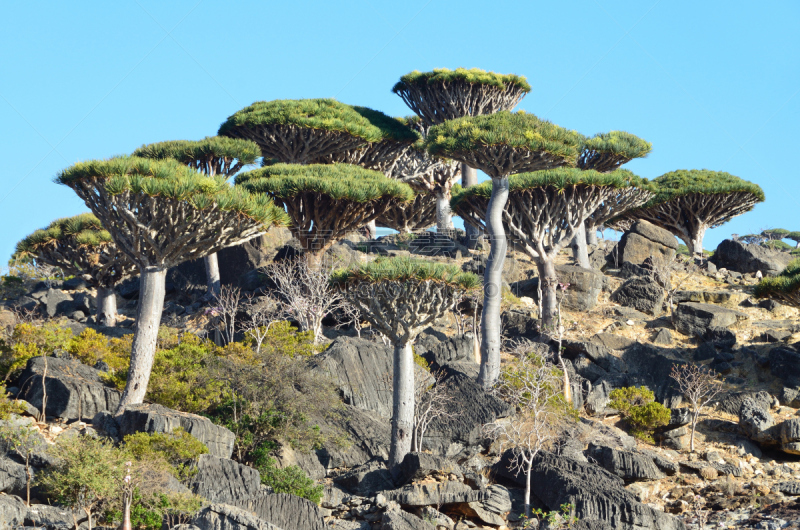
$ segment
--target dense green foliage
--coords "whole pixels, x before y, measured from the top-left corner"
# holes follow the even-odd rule
[[[269,456],[266,452],[261,452],[255,459],[254,466],[260,473],[262,483],[272,488],[275,493],[286,493],[305,498],[316,504],[320,502],[323,496],[324,486],[309,478],[301,468],[295,465],[279,468],[275,459]]]
[[[221,210],[234,212],[268,225],[286,223],[285,211],[276,207],[266,196],[251,193],[240,187],[232,187],[222,178],[213,178],[202,175],[173,159],[158,160],[124,156],[102,161],[98,160],[78,163],[60,172],[56,178],[58,184],[73,185],[78,181],[100,181],[95,185],[102,185],[112,196],[128,192],[188,202],[195,208],[201,210],[216,207]]]
[[[772,240],[780,240],[786,238],[790,233],[790,231],[785,229],[779,228],[772,228],[774,229],[769,229],[761,231],[761,235],[768,238]]]
[[[385,197],[394,197],[403,202],[413,200],[415,194],[408,185],[386,177],[382,173],[347,164],[312,164],[308,165],[290,164],[277,164],[240,174],[236,178],[236,184],[250,190],[254,195],[265,194],[280,199],[287,199],[302,193],[311,192],[327,196],[334,200],[348,200],[361,203]]]
[[[253,164],[260,155],[260,151],[257,144],[248,140],[230,138],[222,136],[216,136],[197,141],[182,140],[166,141],[144,145],[138,148],[133,152],[132,156],[159,160],[168,159],[173,159],[185,164],[190,164],[198,160],[203,160],[209,158],[237,159],[244,165]]]
[[[543,152],[568,160],[574,165],[579,151],[583,144],[583,136],[575,131],[571,131],[523,111],[514,112],[502,111],[494,114],[454,119],[431,127],[425,142],[426,149],[433,155],[452,158],[454,154],[469,152],[482,147],[501,145],[524,150]]]
[[[773,297],[793,305],[800,308],[800,257],[789,263],[783,271],[778,276],[762,279],[756,286],[754,292],[755,296],[761,298]]]
[[[358,106],[354,106],[353,109],[369,121],[371,124],[380,129],[383,140],[392,140],[402,142],[413,143],[421,140],[421,135],[412,129],[401,119],[390,117],[382,112],[365,107]]]
[[[692,194],[701,194],[705,195],[741,192],[752,194],[757,198],[759,202],[764,200],[763,190],[757,185],[725,172],[705,170],[678,170],[661,175],[652,181],[657,186],[656,195],[645,207],[654,204],[662,203],[681,196]]]
[[[609,406],[617,410],[630,427],[632,435],[653,444],[652,432],[655,428],[667,425],[670,419],[671,413],[670,409],[655,401],[654,393],[644,386],[638,387],[633,386],[615,389],[611,392]]]
[[[458,68],[454,70],[442,68],[427,72],[413,71],[401,77],[400,81],[392,88],[395,93],[403,90],[406,85],[448,83],[460,82],[471,84],[481,84],[502,87],[509,85],[518,87],[529,93],[531,88],[525,77],[512,74],[500,74],[475,68],[471,69]]]
[[[7,420],[11,414],[21,414],[25,409],[20,402],[10,399],[4,383],[0,383],[0,420]]]
[[[4,380],[8,380],[16,375],[24,369],[29,359],[39,356],[52,354],[54,350],[59,349],[66,350],[69,346],[72,336],[72,331],[68,328],[61,327],[52,322],[46,322],[39,326],[28,323],[23,323],[16,325],[7,344],[3,344],[0,348],[0,375]]]
[[[178,479],[185,479],[192,473],[188,464],[203,454],[208,454],[208,447],[180,427],[169,433],[152,433],[140,432],[128,435],[123,440],[124,447],[136,460],[146,460],[150,462],[162,462],[165,468]]]
[[[392,258],[379,258],[373,261],[346,269],[341,269],[334,272],[331,278],[332,283],[339,285],[364,282],[375,283],[386,281],[397,282],[420,281],[433,281],[464,289],[472,289],[480,285],[480,280],[475,274],[463,272],[458,266],[443,264],[421,259],[413,259],[405,257],[396,257]]]
[[[622,131],[610,131],[606,133],[601,133],[585,140],[583,149],[600,152],[606,152],[621,156],[628,159],[640,158],[649,154],[652,149],[652,144],[632,134]]]
[[[256,102],[230,116],[219,128],[218,135],[230,136],[235,128],[251,128],[261,126],[290,125],[300,127],[347,133],[368,142],[376,142],[382,139],[383,135],[382,131],[352,107],[332,99],[301,99],[297,100],[277,100]]]
[[[634,186],[646,189],[652,189],[652,184],[626,169],[620,169],[607,173],[603,173],[592,170],[582,170],[575,168],[557,168],[546,170],[517,174],[509,177],[509,189],[511,193],[541,187],[553,187],[559,190],[578,185],[586,185],[619,188]],[[470,196],[483,197],[487,199],[491,197],[492,189],[491,181],[486,181],[480,184],[466,188],[454,187],[450,206],[455,210],[461,201]]]
[[[111,239],[109,232],[104,229],[99,219],[90,213],[84,213],[71,217],[58,219],[50,223],[46,228],[37,230],[17,243],[14,258],[22,258],[30,255],[34,255],[39,248],[54,244],[58,241],[72,240],[79,246],[93,247],[110,243]]]

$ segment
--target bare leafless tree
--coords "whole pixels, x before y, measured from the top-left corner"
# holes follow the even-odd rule
[[[418,452],[422,450],[422,443],[426,430],[435,419],[442,417],[452,417],[456,415],[450,406],[454,398],[447,391],[444,381],[446,374],[443,370],[430,373],[435,380],[432,384],[427,380],[416,380],[415,385],[415,398],[417,404],[415,408],[413,441],[412,443],[413,451]]]
[[[511,461],[508,468],[513,472],[526,474],[526,483],[524,501],[525,515],[530,516],[531,469],[534,461],[539,452],[546,449],[557,439],[567,411],[561,398],[561,386],[558,374],[554,366],[542,358],[531,353],[526,353],[517,356],[514,362],[502,370],[498,381],[492,390],[494,394],[512,405],[516,410],[516,414],[510,418],[504,418],[484,426],[484,431],[487,436],[499,442],[501,451],[511,449]]]
[[[251,295],[246,295],[244,303],[247,309],[247,318],[243,320],[240,326],[245,335],[251,337],[255,343],[257,355],[261,352],[261,348],[268,335],[271,325],[285,318],[285,310],[283,306],[279,301],[268,295],[256,298]]]
[[[234,335],[236,331],[236,319],[240,304],[241,298],[241,291],[238,287],[226,286],[221,287],[218,294],[213,295],[213,302],[214,306],[210,308],[209,313],[213,318],[213,324],[215,328],[215,341],[219,345],[223,345],[228,344],[234,341]]]
[[[320,267],[312,267],[307,258],[302,257],[294,260],[283,260],[267,266],[264,270],[267,275],[276,285],[276,295],[281,298],[287,313],[299,323],[302,331],[312,331],[314,335],[314,343],[317,344],[322,334],[322,321],[326,315],[343,305],[343,296],[341,292],[332,288],[329,279],[330,271]]]
[[[721,385],[711,370],[705,367],[692,364],[676,365],[672,367],[670,377],[676,381],[682,394],[690,403],[692,407],[690,443],[690,451],[694,453],[694,440],[697,423],[703,407],[707,406],[713,402],[721,390]]]

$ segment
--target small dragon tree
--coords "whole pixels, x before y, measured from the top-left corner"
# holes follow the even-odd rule
[[[160,142],[142,146],[133,152],[133,156],[156,159],[174,159],[203,174],[211,177],[218,176],[229,178],[238,172],[246,165],[253,164],[260,155],[258,146],[252,141],[216,136],[197,141],[187,141],[183,140]],[[212,296],[219,295],[221,284],[217,253],[211,253],[204,257],[208,290],[208,294]]]
[[[258,145],[265,160],[273,160],[284,163],[307,164],[325,157],[365,147],[369,144],[379,142],[385,137],[383,132],[352,107],[332,99],[303,99],[299,100],[278,100],[257,102],[233,114],[219,127],[218,135],[251,140]]]
[[[667,230],[683,240],[692,254],[701,254],[704,235],[707,229],[718,227],[733,218],[753,209],[756,203],[764,202],[764,193],[758,185],[727,173],[705,170],[677,170],[657,177],[653,182],[657,187],[657,192],[654,198],[640,208],[630,210],[620,217],[630,220],[643,219]]]
[[[463,273],[457,266],[449,266],[428,261],[403,258],[378,259],[370,263],[334,272],[331,282],[345,291],[345,295],[361,312],[368,321],[391,340],[394,350],[392,432],[389,465],[394,473],[411,448],[414,425],[414,354],[411,346],[419,333],[454,307],[462,293],[479,285],[478,277],[470,273]]]
[[[624,169],[606,173],[574,168],[558,168],[514,175],[508,179],[508,203],[501,213],[503,224],[515,240],[515,244],[535,261],[538,270],[541,290],[542,327],[546,330],[553,330],[556,325],[558,280],[555,269],[555,259],[561,249],[571,241],[588,216],[622,193],[628,188],[643,185],[641,179]],[[479,225],[484,213],[490,210],[493,193],[492,187],[487,182],[464,190],[453,198],[453,208],[468,222]]]
[[[777,276],[763,279],[756,285],[754,293],[757,298],[771,298],[796,308],[800,308],[800,259],[795,259]]]
[[[411,201],[414,193],[409,186],[389,178],[378,172],[347,164],[314,165],[276,164],[240,174],[236,178],[236,183],[255,194],[269,196],[279,206],[286,209],[291,220],[290,229],[307,251],[313,267],[318,269],[325,251],[348,233],[358,229],[375,219],[394,203]]]
[[[19,242],[16,247],[15,257],[32,257],[39,261],[61,269],[70,274],[79,275],[86,280],[89,285],[97,290],[96,322],[105,326],[115,326],[117,311],[114,288],[117,284],[136,273],[137,267],[114,243],[110,234],[95,215],[87,212],[73,217],[59,219],[51,223],[47,228],[36,231]]]
[[[502,274],[507,248],[507,243],[503,223],[503,213],[509,194],[509,175],[525,171],[533,171],[575,164],[582,138],[577,132],[568,130],[523,112],[514,113],[503,111],[492,115],[462,118],[432,127],[426,140],[428,151],[433,155],[455,159],[482,170],[491,177],[491,193],[486,183],[481,185],[489,200],[485,210],[485,229],[491,245],[484,276],[484,299],[481,326],[482,338],[479,382],[487,389],[493,385],[499,375],[500,363],[501,333],[500,313]],[[472,227],[478,225],[465,219]]]
[[[621,131],[611,131],[597,135],[584,141],[581,153],[578,158],[578,167],[583,170],[593,170],[603,173],[614,171],[632,159],[646,157],[652,149],[652,144],[627,132]],[[587,244],[597,244],[597,229],[610,219],[628,210],[643,205],[653,194],[642,193],[640,188],[631,187],[620,190],[620,194],[611,198],[589,217],[579,229],[573,242],[574,257],[580,267],[591,268],[588,256]]]
[[[401,77],[392,89],[422,121],[424,125],[428,127],[458,118],[483,115],[512,110],[531,89],[524,77],[511,74],[504,75],[477,69],[459,68],[453,71],[446,69],[436,69],[431,72],[414,71]],[[464,162],[461,169],[462,184],[465,188],[477,184],[477,173],[475,167]],[[468,234],[470,241],[478,234]]]
[[[141,285],[128,379],[120,403],[120,408],[142,402],[146,391],[155,354],[157,335],[164,303],[166,273],[168,268],[190,259],[195,259],[229,246],[239,244],[263,233],[271,226],[286,223],[286,214],[265,197],[252,195],[244,189],[231,187],[224,179],[204,176],[174,160],[156,160],[125,156],[103,161],[89,161],[76,164],[60,172],[55,182],[69,186],[102,222],[119,250],[138,266]]]

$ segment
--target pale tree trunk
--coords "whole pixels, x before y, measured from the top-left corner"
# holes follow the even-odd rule
[[[137,318],[131,353],[131,362],[125,389],[120,400],[118,411],[122,411],[126,405],[142,403],[147,389],[156,350],[157,337],[164,304],[166,270],[154,267],[148,267],[141,271],[140,280],[140,292],[137,310]]]
[[[116,296],[113,288],[103,287],[97,287],[97,297],[96,322],[100,325],[110,327],[114,327],[116,323],[117,311]]]
[[[462,187],[466,188],[478,184],[477,170],[468,166],[467,164],[461,163]],[[466,235],[467,247],[471,249],[476,248],[478,239],[480,235],[480,231],[476,228],[464,222],[464,226]]]
[[[556,289],[558,282],[557,276],[552,258],[544,257],[539,257],[536,261],[537,268],[539,276],[539,283],[541,291],[542,326],[544,330],[550,330],[557,331],[554,327],[556,324],[555,320],[557,303],[557,296]]]
[[[123,522],[120,530],[132,530],[132,525],[130,515],[131,500],[127,494],[123,496]]]
[[[507,250],[507,242],[502,222],[502,214],[508,199],[509,189],[508,177],[492,178],[492,194],[487,209],[485,221],[486,235],[490,240],[490,250],[484,274],[484,300],[481,324],[482,341],[481,346],[481,361],[478,382],[484,389],[490,389],[498,379],[500,368],[501,329],[501,319],[502,273]]]
[[[571,244],[573,251],[573,256],[578,266],[583,268],[590,269],[591,265],[589,261],[587,243],[587,235],[584,223],[581,223],[576,231]]]
[[[217,253],[213,253],[204,257],[204,261],[207,281],[207,293],[211,296],[219,296],[221,289],[221,283]]]
[[[451,217],[450,200],[450,195],[449,191],[443,189],[439,189],[433,193],[435,193],[436,201],[436,213],[437,231],[450,234],[454,228]]]
[[[705,233],[707,228],[705,225],[701,225],[691,232],[691,236],[688,241],[686,241],[689,251],[692,256],[697,255],[703,255],[703,241]]]
[[[368,239],[372,240],[376,239],[377,226],[376,225],[376,220],[372,220],[365,227],[368,234]]]
[[[393,412],[391,422],[392,429],[389,462],[389,467],[393,474],[399,471],[399,465],[410,451],[413,433],[414,411],[414,364],[412,346],[408,343],[394,343],[393,390]]]
[[[690,452],[693,453],[694,451],[694,444],[696,427],[699,417],[699,413],[695,414],[693,412],[692,419],[691,427],[690,442]]]
[[[588,245],[593,246],[598,244],[597,227],[592,225],[586,225],[585,229],[586,233],[586,240]]]
[[[526,464],[526,481],[524,497],[524,513],[529,519],[532,515],[530,502],[531,486],[531,472],[533,460],[533,457],[530,457]]]

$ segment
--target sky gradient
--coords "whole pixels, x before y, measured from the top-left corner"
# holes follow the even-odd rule
[[[744,234],[776,227],[800,231],[800,191],[793,133],[800,118],[800,2],[774,1],[770,3],[658,1],[481,2],[440,0],[312,2],[129,1],[72,3],[3,1],[4,28],[0,35],[0,134],[4,164],[0,170],[0,264],[5,265],[19,239],[53,220],[88,210],[69,188],[51,183],[56,172],[78,161],[129,153],[142,144],[171,139],[198,139],[213,134],[229,114],[258,100],[328,97],[402,116],[411,112],[390,89],[400,76],[414,69],[473,67],[526,76],[533,88],[518,108],[588,135],[610,130],[626,130],[653,143],[652,154],[625,167],[649,179],[675,169],[723,170],[761,185],[767,202],[706,235],[705,248],[712,249],[732,233]]]

